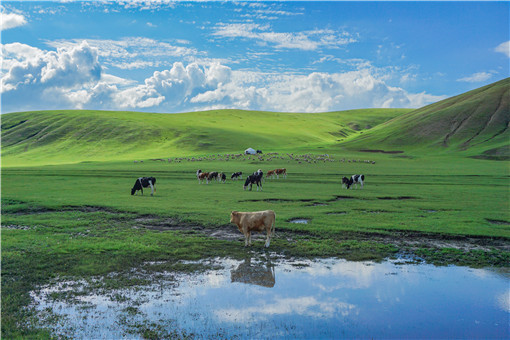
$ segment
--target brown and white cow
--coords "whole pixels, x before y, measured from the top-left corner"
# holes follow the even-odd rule
[[[265,247],[269,247],[270,243],[270,239],[273,234],[274,236],[275,222],[275,212],[271,210],[264,210],[266,211],[249,212],[245,212],[231,211],[231,217],[230,222],[236,224],[239,230],[244,234],[245,238],[245,246],[251,246],[251,232],[254,231],[263,232],[264,230],[267,232],[267,236],[265,244]]]
[[[201,172],[197,175],[198,179],[200,185],[204,180],[206,181],[208,180],[209,172]]]
[[[266,178],[274,178],[275,174],[275,170],[269,170],[266,175]]]
[[[279,176],[279,175],[283,175],[284,178],[286,178],[287,174],[287,172],[285,168],[282,168],[274,170],[276,174],[278,180]]]

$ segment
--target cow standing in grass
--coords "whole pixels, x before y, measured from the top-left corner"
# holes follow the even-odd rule
[[[282,168],[274,170],[275,173],[277,177],[277,179],[279,179],[279,175],[282,175],[285,179],[287,175],[287,170],[285,168]]]
[[[243,187],[243,188],[245,191],[247,187],[250,186],[249,190],[251,191],[252,189],[252,185],[255,184],[257,185],[257,191],[259,190],[259,186],[261,191],[262,189],[262,184],[263,172],[260,170],[258,170],[258,171],[247,177],[247,178]]]
[[[363,189],[364,185],[365,176],[361,174],[362,175],[352,175],[350,179],[348,179],[345,177],[343,177],[342,182],[342,186],[344,186],[348,189],[354,184],[356,189],[357,189],[357,185],[360,184],[360,188]]]
[[[242,179],[242,172],[236,172],[232,174],[231,177],[232,180],[237,180],[238,178]]]
[[[154,184],[155,186],[156,180],[154,177],[141,177],[136,180],[134,185],[132,189],[131,190],[131,195],[133,195],[138,191],[140,190],[143,196],[143,188],[151,187],[151,196],[153,196],[155,189]]]
[[[236,224],[238,227],[239,231],[243,233],[245,237],[245,246],[251,246],[251,231],[257,231],[262,232],[265,230],[267,234],[265,245],[266,249],[270,244],[270,238],[274,235],[275,225],[275,215],[274,211],[270,210],[264,210],[266,211],[249,212],[245,212],[231,211],[231,217],[230,222]]]

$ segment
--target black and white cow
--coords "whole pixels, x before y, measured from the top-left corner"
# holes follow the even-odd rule
[[[207,178],[207,183],[208,185],[210,180],[211,181],[215,179],[218,180],[218,177],[219,173],[217,172],[210,172]]]
[[[342,180],[342,187],[348,189],[348,188],[350,185],[350,181],[347,177],[343,177]]]
[[[238,178],[242,179],[242,172],[236,172],[232,174],[231,177],[232,180],[237,180]]]
[[[249,184],[250,188],[250,192],[252,189],[252,185],[255,184],[257,185],[257,191],[259,190],[259,186],[262,191],[262,182],[263,172],[260,170],[258,171],[247,177],[247,178],[243,187],[243,188],[245,191]]]
[[[360,174],[362,175],[352,175],[350,179],[348,179],[345,177],[342,178],[342,186],[344,186],[348,189],[354,184],[357,190],[357,186],[359,182],[361,189],[363,189],[364,183],[364,179],[365,179],[364,175]]]
[[[226,181],[226,176],[223,172],[218,175],[218,180],[221,182],[225,183]]]
[[[156,178],[152,177],[141,177],[137,179],[136,179],[135,183],[132,189],[131,190],[131,195],[134,195],[139,189],[141,192],[143,196],[143,188],[151,187],[151,196],[153,196],[155,189],[154,187],[156,182]]]

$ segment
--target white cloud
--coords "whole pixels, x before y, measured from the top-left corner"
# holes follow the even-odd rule
[[[102,69],[98,61],[97,52],[84,41],[80,44],[70,49],[60,49],[56,51],[42,51],[23,44],[14,44],[4,45],[2,50],[6,50],[8,55],[7,62],[9,69],[1,78],[3,107],[21,108],[41,108],[47,105],[52,107],[68,105],[70,97],[64,94],[69,90],[78,90],[89,84],[96,84],[101,78]],[[29,51],[26,56],[23,51]]]
[[[3,105],[4,110],[50,109],[66,107],[100,109],[136,109],[163,112],[179,112],[218,108],[229,108],[292,112],[319,112],[359,108],[402,107],[420,107],[444,98],[424,93],[412,94],[399,87],[393,87],[386,84],[390,78],[387,71],[361,63],[356,64],[360,68],[355,71],[336,73],[287,74],[234,70],[218,61],[207,59],[196,59],[186,65],[181,62],[174,62],[170,68],[155,72],[141,83],[103,72],[99,55],[112,56],[126,53],[124,47],[118,42],[93,41],[100,49],[83,40],[78,44],[71,42],[60,42],[56,51],[45,51],[21,44],[9,44],[1,46],[7,67],[1,80]],[[133,40],[127,40],[125,44],[131,46]],[[135,54],[141,52],[133,50],[127,52]],[[107,51],[106,46],[115,47]],[[143,38],[140,43],[148,43]]]
[[[495,48],[495,51],[498,52],[505,54],[506,56],[510,58],[510,41],[507,41],[502,43]]]
[[[200,54],[196,49],[188,47],[176,45],[170,43],[142,37],[127,37],[119,40],[109,40],[87,39],[87,43],[92,47],[96,48],[101,61],[105,66],[123,69],[139,69],[147,67],[163,67],[170,66],[174,63],[169,59],[173,57],[181,59],[187,56],[195,56]],[[81,43],[80,39],[66,40],[48,41],[47,45],[56,48],[71,48]]]
[[[337,32],[329,29],[297,32],[272,32],[269,25],[263,25],[252,23],[237,23],[233,24],[218,24],[211,35],[222,38],[235,38],[252,39],[265,44],[270,44],[277,48],[307,50],[316,50],[319,48],[337,48],[343,45],[349,44],[357,41],[357,39],[347,32]]]
[[[276,298],[273,303],[265,303],[258,306],[248,307],[240,309],[233,308],[227,309],[220,309],[215,311],[215,316],[223,322],[228,322],[244,324],[249,321],[265,320],[278,315],[299,315],[317,318],[331,318],[335,315],[347,316],[353,312],[356,312],[357,308],[355,305],[339,301],[336,299],[329,299],[326,301],[320,301],[316,298],[311,296],[306,296],[295,298]]]
[[[416,94],[410,94],[401,88],[388,86],[383,80],[384,76],[378,76],[370,69],[361,70],[334,74],[314,72],[308,75],[283,75],[238,71],[233,71],[232,79],[230,83],[219,86],[215,89],[200,94],[190,100],[193,103],[206,103],[208,108],[223,107],[291,112],[319,112],[358,108],[419,107],[443,99],[443,96],[434,96],[426,93]]]
[[[463,78],[457,79],[457,81],[462,82],[467,82],[472,83],[483,82],[489,80],[493,75],[493,73],[489,72],[479,72]]]
[[[2,9],[1,16],[1,22],[2,20],[1,28],[2,32],[4,30],[10,29],[28,24],[26,19],[23,15],[14,13],[5,13]]]

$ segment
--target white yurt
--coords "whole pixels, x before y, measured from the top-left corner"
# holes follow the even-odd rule
[[[247,154],[252,154],[252,155],[256,154],[256,150],[253,149],[253,148],[250,148],[246,149],[244,153]]]

